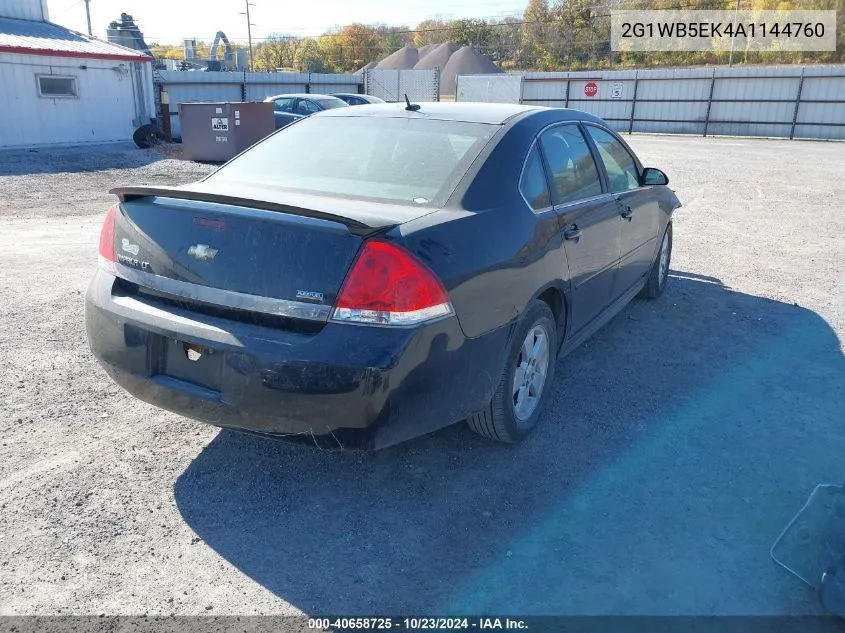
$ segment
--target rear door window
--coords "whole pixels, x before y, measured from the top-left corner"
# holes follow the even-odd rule
[[[313,114],[322,110],[317,104],[309,100],[305,99],[301,99],[298,101],[296,113],[299,114],[308,115]]]
[[[293,111],[294,98],[280,98],[274,100],[274,111],[292,113]]]
[[[611,191],[615,194],[640,187],[639,172],[635,160],[620,142],[609,133],[594,126],[587,126],[588,131],[596,145],[606,170]]]
[[[520,190],[523,196],[534,211],[540,211],[551,206],[550,195],[546,176],[537,144],[535,143],[529,153],[520,181]]]
[[[570,124],[549,129],[543,132],[540,137],[543,151],[549,166],[552,178],[552,185],[556,193],[558,203],[572,202],[601,194],[602,188],[599,173],[587,143],[577,125]]]

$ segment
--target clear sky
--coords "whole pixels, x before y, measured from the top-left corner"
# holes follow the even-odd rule
[[[297,35],[317,35],[329,28],[354,22],[414,25],[425,19],[434,17],[455,18],[500,17],[523,13],[527,0],[249,0],[256,5],[250,7],[254,38],[261,38],[273,33],[287,33]],[[93,34],[104,39],[108,23],[119,18],[122,12],[132,15],[148,42],[179,43],[185,38],[212,40],[217,30],[223,30],[232,42],[246,42],[246,17],[238,13],[244,11],[244,0],[90,0]],[[48,0],[51,21],[81,32],[87,32],[84,1],[80,0]]]

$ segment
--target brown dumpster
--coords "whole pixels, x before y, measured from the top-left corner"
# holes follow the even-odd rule
[[[271,133],[275,131],[273,104],[269,102],[224,102],[220,103],[181,103],[179,109],[183,157],[190,160],[211,161],[226,161],[248,148]]]

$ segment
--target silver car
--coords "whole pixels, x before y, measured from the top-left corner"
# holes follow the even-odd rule
[[[285,94],[268,97],[264,102],[273,102],[276,129],[282,128],[297,120],[320,111],[342,107],[349,107],[346,102],[334,96],[321,94],[305,93],[301,94]]]

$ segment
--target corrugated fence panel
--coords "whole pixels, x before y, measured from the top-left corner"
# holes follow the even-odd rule
[[[615,129],[626,131],[726,135],[792,137],[839,139],[845,138],[845,66],[707,68],[539,73],[523,73],[522,103],[580,109],[605,118]],[[483,77],[476,75],[473,83],[467,83],[461,101],[482,101],[490,99]],[[511,102],[521,101],[513,95]]]
[[[567,81],[558,79],[539,79],[526,75],[523,79],[523,88],[522,101],[528,103],[533,103],[541,105],[547,105],[551,107],[562,107],[567,95]]]
[[[324,83],[320,84],[312,83],[309,90],[313,93],[327,94],[340,93],[359,93],[358,84],[328,83]]]
[[[467,94],[482,96],[484,102],[499,103],[519,102],[522,94],[522,76],[514,74],[501,74],[499,75],[465,75],[457,77],[456,101],[465,101]]]
[[[642,71],[637,74],[637,91],[633,125],[631,131],[641,132],[703,134],[707,112],[707,101],[710,95],[712,80],[712,71],[705,69],[659,69]]]
[[[806,67],[801,96],[802,101],[798,109],[795,132],[796,138],[812,138],[845,139],[845,67]],[[813,125],[815,123],[824,123],[833,124],[828,126]]]
[[[245,73],[246,101],[260,101],[279,94],[313,92],[311,93],[358,92],[358,86],[361,81],[360,77],[354,75],[305,73]]]
[[[245,87],[246,89],[246,101],[262,101],[268,97],[275,96],[280,94],[301,93],[306,92],[307,86],[306,82],[300,83],[286,83],[282,84],[276,83],[265,83],[247,83]]]
[[[359,85],[363,85],[363,78],[358,75],[334,74],[320,74],[312,73],[310,77],[310,92],[314,93],[329,94],[341,92],[344,93],[359,93]]]
[[[703,134],[706,116],[707,102],[641,102],[637,100],[635,116],[632,132],[670,133]]]
[[[587,99],[582,94],[580,98],[576,100],[570,99],[569,103],[569,107],[593,114],[606,120],[614,129],[628,131],[632,103],[624,101],[599,101]]]
[[[794,102],[797,95],[800,78],[796,77],[782,78],[725,78],[717,75],[713,93],[713,100],[736,100],[744,102],[764,102],[770,100],[782,100]]]

